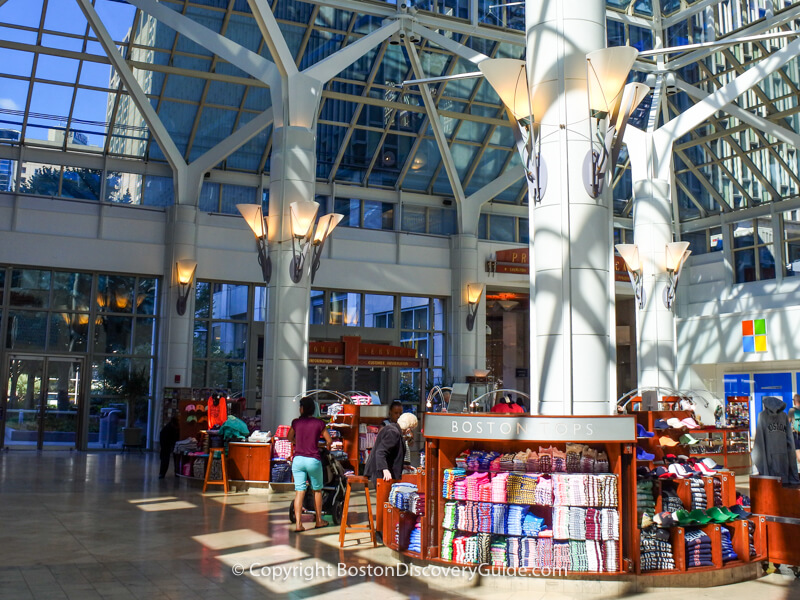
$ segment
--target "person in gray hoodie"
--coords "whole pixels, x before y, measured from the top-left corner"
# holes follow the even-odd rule
[[[782,484],[800,484],[800,480],[798,476],[793,435],[786,410],[786,403],[779,397],[769,396],[763,398],[762,403],[763,408],[758,418],[754,446],[752,454],[753,462],[760,475],[781,477]]]

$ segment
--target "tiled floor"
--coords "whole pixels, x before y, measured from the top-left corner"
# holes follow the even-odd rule
[[[2,452],[0,458],[0,600],[131,600],[135,599],[208,600],[224,599],[409,600],[472,598],[478,600],[564,600],[573,598],[616,597],[626,592],[623,585],[610,582],[580,584],[545,579],[522,592],[511,582],[486,577],[472,582],[453,577],[389,576],[376,571],[386,565],[397,568],[397,559],[384,548],[351,541],[345,550],[338,549],[338,530],[330,528],[298,534],[291,533],[287,514],[291,494],[202,494],[198,485],[169,476],[164,480],[157,480],[157,456],[147,454]],[[787,574],[774,574],[754,581],[714,588],[659,590],[625,597],[664,600],[683,598],[725,600],[799,600],[800,584]],[[355,572],[357,568],[372,569],[372,575]],[[234,568],[249,571],[239,576],[233,573]]]

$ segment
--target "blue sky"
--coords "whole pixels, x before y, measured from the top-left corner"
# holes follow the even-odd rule
[[[40,82],[33,83],[30,112],[63,117],[68,115],[78,73],[79,61],[40,53],[36,71],[32,73],[34,53],[0,48],[0,110],[24,110],[32,77],[71,85],[67,86]],[[42,46],[81,52],[84,40],[58,35],[62,33],[84,36],[88,22],[74,0],[49,0],[43,28],[54,33],[43,35]],[[8,0],[0,9],[0,39],[33,45],[37,42],[36,33],[6,26],[11,25],[39,28],[43,0]],[[96,10],[115,41],[122,41],[130,28],[135,10],[132,5],[108,0],[96,0]],[[93,121],[106,121],[107,93],[100,91],[78,88],[73,118]],[[78,84],[102,88],[108,88],[111,66],[84,61]],[[52,119],[31,117],[28,125],[42,125],[41,129],[30,126],[26,137],[47,138],[47,127],[64,126],[65,122]],[[18,129],[21,117],[0,113],[0,127]],[[102,48],[95,42],[88,42],[87,53],[104,55]],[[90,145],[102,145],[102,136],[90,136]]]

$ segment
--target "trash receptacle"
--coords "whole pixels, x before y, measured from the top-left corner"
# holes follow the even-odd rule
[[[118,443],[118,438],[119,420],[122,414],[118,409],[109,407],[101,408],[99,431],[99,441],[102,448],[107,448]]]

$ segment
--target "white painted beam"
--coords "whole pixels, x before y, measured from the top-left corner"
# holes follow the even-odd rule
[[[278,87],[280,83],[279,73],[274,63],[194,21],[154,0],[126,0],[131,4],[228,62],[271,87]]]
[[[273,109],[270,108],[251,120],[196,159],[189,166],[190,170],[203,174],[221,162],[261,132],[273,122]]]
[[[297,73],[298,71],[295,60],[290,51],[267,0],[247,0],[250,8],[278,69],[283,78]]]
[[[665,158],[671,150],[672,143],[697,126],[745,92],[785,65],[800,54],[800,38],[753,66],[745,72],[663,126],[654,134],[655,140],[655,147],[660,163],[670,163]],[[668,168],[668,164],[659,164],[660,170]]]
[[[400,23],[397,19],[392,21],[331,55],[303,71],[304,74],[324,83],[333,78],[391,36],[400,29]],[[253,2],[258,0],[249,0]]]
[[[765,133],[796,147],[800,146],[800,135],[769,120],[754,114],[730,102],[722,108],[723,111]],[[696,100],[703,100],[709,96],[707,92],[689,84],[679,78],[676,83],[678,88],[683,91]]]
[[[488,56],[465,46],[446,37],[418,23],[413,23],[412,27],[412,31],[416,33],[437,45],[476,65],[489,58]],[[418,74],[416,76],[419,80],[425,76]]]
[[[427,85],[421,85],[420,90],[432,130],[441,154],[443,163],[458,207],[459,215],[463,212],[465,196],[463,189],[449,146],[434,100]],[[412,68],[417,78],[423,77],[424,73],[415,45],[406,39],[405,45]]]
[[[89,0],[76,0],[112,64],[128,91],[132,100],[142,115],[147,124],[150,131],[170,164],[176,172],[185,168],[186,164],[180,152],[170,136],[155,110],[119,51],[96,11]]]
[[[775,29],[793,21],[800,16],[800,6],[784,11],[779,15],[768,20],[760,20],[753,24],[737,31],[733,34],[740,37],[762,33]],[[670,70],[677,71],[684,67],[699,61],[719,51],[715,48],[696,50],[667,63],[667,66]],[[724,42],[724,37],[719,40]]]

